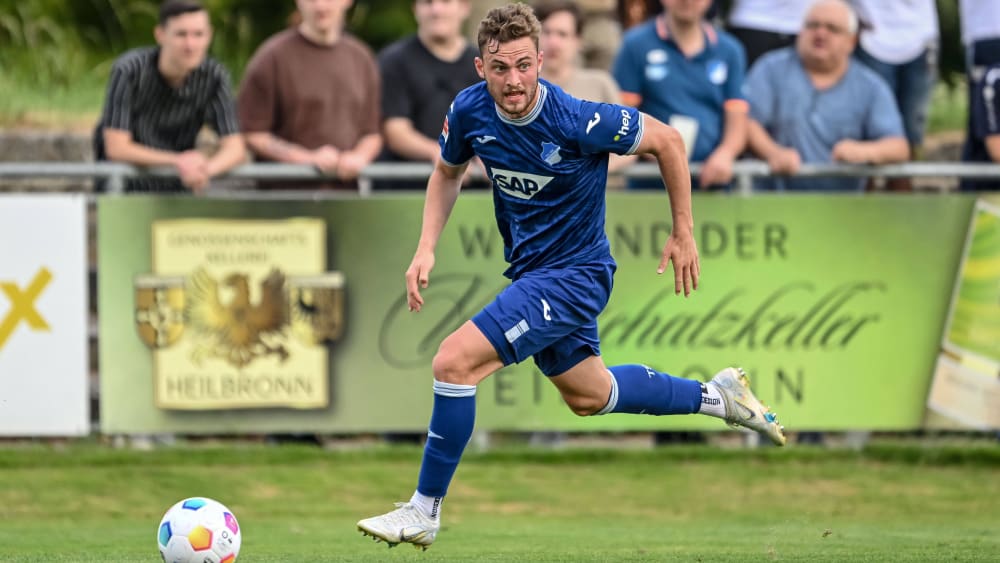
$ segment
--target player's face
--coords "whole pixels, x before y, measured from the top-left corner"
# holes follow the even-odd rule
[[[670,18],[679,22],[690,24],[694,24],[699,22],[703,19],[711,4],[711,0],[662,0],[663,5]]]
[[[169,68],[173,68],[186,73],[198,67],[204,60],[212,37],[211,28],[207,11],[198,11],[181,14],[170,18],[161,26],[156,26],[154,34],[157,42],[161,49],[161,55]]]
[[[565,11],[552,13],[542,24],[542,30],[540,38],[540,49],[544,54],[547,65],[547,72],[574,64],[580,49],[580,40],[576,33],[576,20],[572,13]]]
[[[345,12],[352,4],[352,0],[297,0],[297,7],[302,19],[303,24],[312,30],[322,35],[334,30],[342,24]]]
[[[414,5],[414,13],[421,36],[426,36],[434,40],[446,40],[461,36],[461,26],[469,14],[469,5],[468,0],[415,0]]]
[[[847,61],[854,47],[856,35],[849,31],[850,16],[846,7],[838,3],[830,2],[817,4],[808,12],[797,40],[797,49],[807,68],[828,68],[835,67]]]
[[[479,76],[485,79],[489,92],[496,103],[507,116],[515,119],[527,115],[535,106],[538,89],[538,76],[542,61],[542,55],[538,51],[531,37],[523,37],[512,41],[498,44],[494,43],[487,44],[483,58],[476,58],[476,65]]]

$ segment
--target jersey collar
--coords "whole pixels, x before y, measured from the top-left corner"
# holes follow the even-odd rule
[[[498,104],[494,104],[497,115],[502,121],[508,124],[518,126],[524,126],[533,122],[540,113],[547,97],[548,93],[548,89],[542,80],[539,80],[538,90],[539,89],[537,102],[530,113],[519,118],[512,119],[504,115]]]

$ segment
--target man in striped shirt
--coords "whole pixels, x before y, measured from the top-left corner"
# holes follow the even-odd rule
[[[93,136],[96,159],[125,162],[141,166],[168,166],[176,169],[178,178],[149,177],[130,179],[126,185],[126,192],[204,192],[211,178],[224,173],[245,160],[246,150],[239,129],[227,70],[217,61],[206,56],[212,34],[208,13],[201,4],[193,0],[166,0],[161,6],[155,36],[158,46],[130,50],[113,63],[102,115]],[[210,125],[220,137],[220,146],[213,156],[207,157],[194,149],[198,133],[204,124]]]

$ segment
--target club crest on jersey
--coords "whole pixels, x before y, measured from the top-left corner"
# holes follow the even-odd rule
[[[553,143],[547,142],[542,142],[541,145],[542,146],[541,157],[544,161],[551,165],[555,165],[561,161],[563,157],[558,153],[562,148]]]
[[[548,176],[544,176],[496,168],[492,168],[492,181],[496,189],[520,199],[530,199],[543,189],[554,177]]]

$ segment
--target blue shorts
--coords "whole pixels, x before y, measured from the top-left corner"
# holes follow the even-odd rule
[[[600,354],[598,331],[596,319],[606,305],[610,296],[616,265],[612,262],[530,272],[517,279],[471,320],[493,345],[504,365],[518,363],[531,356],[541,371],[547,376],[555,376],[563,373],[588,357]]]

